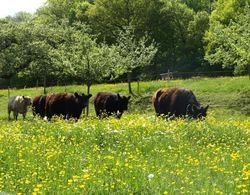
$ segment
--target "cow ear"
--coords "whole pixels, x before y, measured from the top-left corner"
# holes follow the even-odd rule
[[[131,97],[132,96],[128,96],[127,99],[129,101]]]
[[[88,99],[92,97],[92,94],[88,94],[87,97],[88,95]]]
[[[188,104],[188,105],[186,109],[186,113],[191,113],[193,109],[192,108],[191,104]]]
[[[207,111],[209,107],[209,105],[208,104],[205,108],[204,107],[205,111]]]
[[[194,112],[198,110],[198,107],[196,105],[192,105],[192,111]]]
[[[23,97],[24,100],[25,98],[25,96],[21,96]]]
[[[77,92],[74,93],[74,94],[76,97],[79,96]]]
[[[119,99],[121,99],[121,97],[119,93],[117,93],[118,100]]]

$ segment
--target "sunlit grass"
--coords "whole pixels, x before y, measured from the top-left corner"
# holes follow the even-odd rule
[[[191,89],[195,94],[198,100],[204,105],[209,104],[212,109],[216,108],[229,115],[234,114],[238,115],[240,112],[250,110],[250,102],[249,103],[250,95],[250,79],[246,76],[243,77],[230,77],[208,78],[196,78],[183,80],[179,80],[161,81],[163,80],[154,81],[140,82],[139,91],[138,90],[136,82],[132,83],[132,87],[135,94],[130,101],[129,112],[153,112],[153,109],[151,99],[156,90],[163,87],[183,87]],[[115,84],[102,84],[94,85],[90,88],[94,98],[94,96],[101,91],[109,91],[118,92],[125,95],[128,95],[127,83],[119,83]],[[71,85],[69,86],[64,86],[48,87],[46,92],[86,92],[86,86],[82,85]],[[41,87],[35,88],[18,89],[12,88],[10,91],[10,95],[28,95],[32,97],[43,93],[43,88]],[[0,90],[0,119],[6,119],[7,114],[8,90]],[[93,107],[93,97],[90,100],[90,115],[94,116],[95,115]]]
[[[242,95],[249,93],[250,88],[248,77],[240,77],[232,78],[227,77],[212,79],[200,78],[184,80],[141,82],[138,94],[136,83],[132,83],[135,94],[129,107],[129,111],[125,112],[120,121],[113,118],[98,120],[95,116],[92,103],[90,105],[90,117],[82,116],[78,123],[56,119],[52,122],[33,117],[30,111],[26,120],[7,121],[7,90],[0,90],[0,192],[15,194],[19,193],[26,194],[49,194],[53,193],[64,194],[127,194],[131,193],[148,194],[249,194],[250,184],[250,118],[242,112],[243,107],[248,108],[247,102],[242,101],[239,105],[233,103],[238,103]],[[191,88],[202,104],[211,104],[206,120],[198,121],[186,119],[168,120],[162,120],[154,116],[151,102],[151,98],[156,88],[176,86]],[[113,91],[127,94],[127,83],[121,84],[110,84],[94,85],[91,90],[94,95],[99,91]],[[11,95],[29,95],[33,97],[38,94],[42,93],[42,88],[11,90]],[[67,86],[66,91],[73,92],[86,90],[84,86]],[[65,91],[65,87],[48,88],[48,92]]]
[[[182,193],[238,193],[249,193],[250,161],[249,141],[250,135],[250,120],[236,120],[232,117],[225,120],[217,120],[211,112],[207,119],[202,121],[185,120],[181,119],[167,121],[156,118],[152,115],[127,114],[120,121],[113,118],[102,121],[94,118],[85,118],[76,123],[58,120],[51,123],[37,119],[30,121],[16,121],[9,122],[1,121],[0,128],[0,152],[1,156],[0,165],[0,191],[16,193],[20,192],[25,194],[35,192],[50,193],[54,192],[67,193]]]

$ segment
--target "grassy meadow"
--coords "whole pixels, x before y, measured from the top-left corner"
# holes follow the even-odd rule
[[[123,117],[119,120],[112,118],[101,120],[95,118],[92,101],[90,105],[90,117],[83,116],[77,123],[71,121],[66,121],[55,118],[53,122],[49,122],[33,117],[30,111],[25,122],[20,115],[18,121],[7,121],[7,90],[0,90],[0,192],[19,194],[46,194],[50,193],[69,194],[250,194],[250,80],[246,77],[222,77],[220,78],[196,78],[184,80],[141,82],[138,89],[137,83],[132,83],[135,94],[132,98],[129,111],[124,113]],[[174,86],[185,87],[193,90],[198,100],[204,105],[209,104],[210,106],[206,120],[198,121],[188,119],[164,120],[155,117],[151,103],[151,97],[158,88]],[[100,91],[112,91],[127,95],[127,83],[121,84],[104,84],[92,86],[91,91],[93,95]],[[42,88],[33,89],[11,89],[11,95],[29,95],[33,97],[43,92]],[[86,92],[86,86],[68,86],[64,87],[48,87],[49,92],[67,91],[72,92],[77,91]]]

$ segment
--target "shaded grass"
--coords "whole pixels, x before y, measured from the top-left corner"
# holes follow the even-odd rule
[[[151,99],[155,91],[160,88],[167,87],[182,87],[191,89],[195,94],[198,100],[204,105],[209,104],[211,109],[221,110],[227,113],[236,115],[249,114],[250,84],[250,80],[246,77],[231,77],[209,78],[197,78],[182,80],[178,80],[164,81],[160,80],[158,81],[140,82],[139,93],[137,90],[137,83],[132,83],[132,87],[135,94],[132,99],[130,105],[129,112],[138,112],[142,113],[149,112],[153,112],[153,109]],[[93,85],[90,92],[94,95],[101,91],[109,91],[118,92],[127,96],[127,83],[120,83],[118,84],[105,84]],[[63,91],[72,92],[86,92],[86,86],[74,85],[70,86],[62,86],[50,87],[46,90],[49,92],[65,92]],[[29,88],[27,89],[11,89],[11,95],[28,95],[32,97],[43,93],[43,88]],[[7,114],[7,100],[8,102],[7,94],[8,94],[7,90],[0,90],[0,118],[6,118]],[[93,98],[90,99],[90,115],[94,116],[95,115],[93,107]]]

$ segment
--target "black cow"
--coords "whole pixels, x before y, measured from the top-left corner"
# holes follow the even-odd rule
[[[72,118],[79,119],[83,109],[84,108],[88,105],[89,101],[89,98],[93,95],[89,94],[89,95],[74,93],[75,94],[69,93],[52,93],[47,95],[45,106],[45,114],[49,120],[50,120],[53,115],[61,116],[61,115],[66,119]]]
[[[35,97],[34,98],[32,104],[32,108],[33,114],[34,116],[38,115],[43,118],[45,117],[45,107],[46,99],[46,95],[39,95]]]
[[[120,119],[124,111],[128,109],[128,104],[131,97],[132,96],[122,96],[118,93],[106,92],[99,92],[96,96],[94,100],[94,104],[97,117],[101,118],[102,117],[106,115],[106,116],[110,116],[113,115],[117,118]]]
[[[176,117],[189,116],[196,119],[199,118],[206,117],[208,106],[204,107],[202,107],[191,90],[179,88],[170,88],[168,89],[164,88],[166,89],[161,89],[157,90],[153,97],[153,103],[155,110],[157,116],[162,115],[169,117],[174,116]]]

